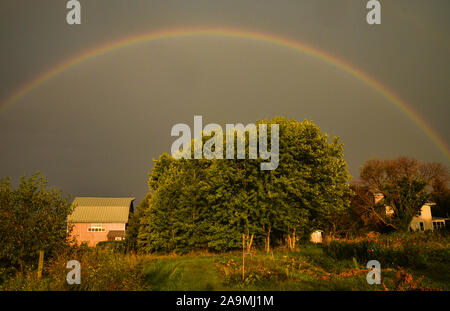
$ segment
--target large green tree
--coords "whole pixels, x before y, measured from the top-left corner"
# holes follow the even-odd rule
[[[243,234],[249,249],[254,241],[267,250],[272,246],[286,242],[290,248],[295,248],[295,241],[299,238],[307,238],[313,229],[335,230],[332,221],[336,215],[343,213],[349,206],[349,176],[343,154],[343,147],[336,137],[328,142],[328,136],[321,132],[320,128],[310,121],[299,122],[291,119],[277,117],[271,120],[258,121],[256,125],[267,124],[268,137],[271,137],[270,124],[279,124],[279,166],[274,170],[261,170],[260,162],[268,162],[261,158],[249,159],[249,137],[245,135],[246,155],[245,159],[176,160],[167,154],[162,155],[155,163],[149,178],[149,188],[152,193],[149,207],[142,218],[138,239],[138,246],[145,251],[187,251],[200,248],[207,248],[215,250],[225,250],[242,247]],[[224,159],[227,150],[224,142]],[[204,137],[204,142],[211,137]],[[267,146],[271,146],[270,138]]]
[[[48,257],[68,245],[68,235],[67,216],[73,211],[68,198],[64,198],[60,191],[46,189],[47,181],[37,173],[28,178],[23,175],[17,188],[13,189],[9,178],[0,180],[0,261],[3,265],[14,266],[22,270],[27,265],[36,263],[37,252],[42,249]]]

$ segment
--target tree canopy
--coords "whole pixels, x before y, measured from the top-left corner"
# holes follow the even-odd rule
[[[279,124],[279,165],[277,169],[264,171],[260,169],[261,158],[253,159],[200,159],[196,160],[176,159],[167,154],[162,154],[155,162],[148,183],[152,196],[142,218],[138,236],[138,246],[142,251],[183,252],[201,248],[219,251],[242,247],[242,235],[246,238],[249,249],[254,242],[268,250],[271,245],[278,245],[285,242],[293,249],[298,238],[307,238],[313,229],[333,230],[333,220],[335,216],[344,213],[349,205],[349,176],[346,163],[343,156],[343,147],[338,138],[333,138],[329,143],[327,134],[322,133],[319,127],[311,121],[298,121],[281,117],[270,120],[261,120],[257,124]],[[248,150],[248,137],[246,137],[246,153]]]
[[[69,244],[67,240],[68,235],[67,216],[71,213],[72,208],[68,198],[63,198],[60,191],[46,189],[47,181],[37,173],[28,178],[23,175],[17,188],[13,189],[9,178],[0,180],[0,246],[0,262],[5,263],[9,266],[15,266],[22,269],[27,264],[35,262],[38,250],[42,250],[50,255]]]

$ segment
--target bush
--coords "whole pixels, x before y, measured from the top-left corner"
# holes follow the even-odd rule
[[[371,260],[378,260],[383,266],[394,267],[399,266],[404,267],[425,268],[428,262],[434,261],[439,257],[441,261],[448,262],[449,256],[448,242],[438,233],[419,232],[415,233],[397,233],[381,236],[377,238],[359,238],[351,240],[334,240],[330,242],[329,246],[324,246],[324,250],[326,254],[337,259],[350,259],[354,257],[358,260],[364,262]]]
[[[67,230],[67,217],[73,210],[68,198],[63,198],[60,191],[46,189],[47,181],[37,173],[29,178],[22,177],[18,188],[13,189],[9,179],[0,179],[0,270],[15,268],[20,271],[24,271],[29,266],[36,266],[38,259],[38,251],[43,250],[47,259],[68,247]]]
[[[145,290],[147,288],[142,279],[142,264],[141,259],[133,255],[126,255],[112,251],[102,247],[97,248],[79,247],[73,247],[49,260],[44,262],[44,268],[41,281],[37,279],[37,273],[36,269],[27,268],[24,272],[20,272],[6,280],[0,286],[0,290],[14,290],[63,291],[67,290],[108,291],[131,290]],[[66,268],[68,260],[79,260],[81,269],[81,284],[77,284],[69,285],[66,280],[67,273],[71,270]]]
[[[99,249],[109,250],[115,252],[121,253],[125,253],[126,251],[126,245],[125,240],[119,240],[117,241],[102,241],[98,243],[97,243],[96,247]]]

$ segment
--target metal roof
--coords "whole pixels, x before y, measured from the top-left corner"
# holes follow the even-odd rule
[[[109,223],[113,222],[124,223],[128,222],[130,207],[135,198],[130,197],[126,198],[111,198],[89,197],[75,197],[75,198],[72,204],[75,208],[72,214],[68,218],[68,222],[74,223],[75,222],[88,222]]]

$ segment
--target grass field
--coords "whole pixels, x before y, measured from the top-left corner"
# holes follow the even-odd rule
[[[308,244],[296,252],[287,252],[279,250],[269,254],[258,252],[251,256],[246,257],[245,279],[242,279],[242,255],[238,253],[233,253],[217,255],[205,254],[196,254],[155,259],[148,263],[143,270],[144,279],[151,289],[156,290],[293,290],[366,290],[434,289],[450,290],[449,281],[450,277],[448,267],[434,267],[438,272],[429,267],[425,270],[394,269],[390,268],[382,269],[382,276],[383,284],[368,285],[366,278],[369,271],[363,264],[353,260],[336,260],[324,255],[322,249]]]
[[[450,290],[450,273],[448,265],[432,264],[425,269],[381,268],[382,284],[369,285],[366,280],[367,270],[364,262],[358,262],[355,258],[342,260],[338,260],[324,254],[322,247],[311,244],[300,245],[296,252],[289,252],[282,248],[268,254],[257,251],[245,257],[245,279],[242,278],[242,253],[236,251],[222,254],[196,253],[181,255],[167,255],[163,256],[126,254],[115,253],[109,250],[91,249],[79,254],[77,260],[81,261],[81,285],[67,285],[66,276],[68,271],[65,267],[67,256],[61,256],[46,264],[42,280],[37,281],[35,271],[20,273],[1,284],[1,290],[193,290],[355,290]]]

